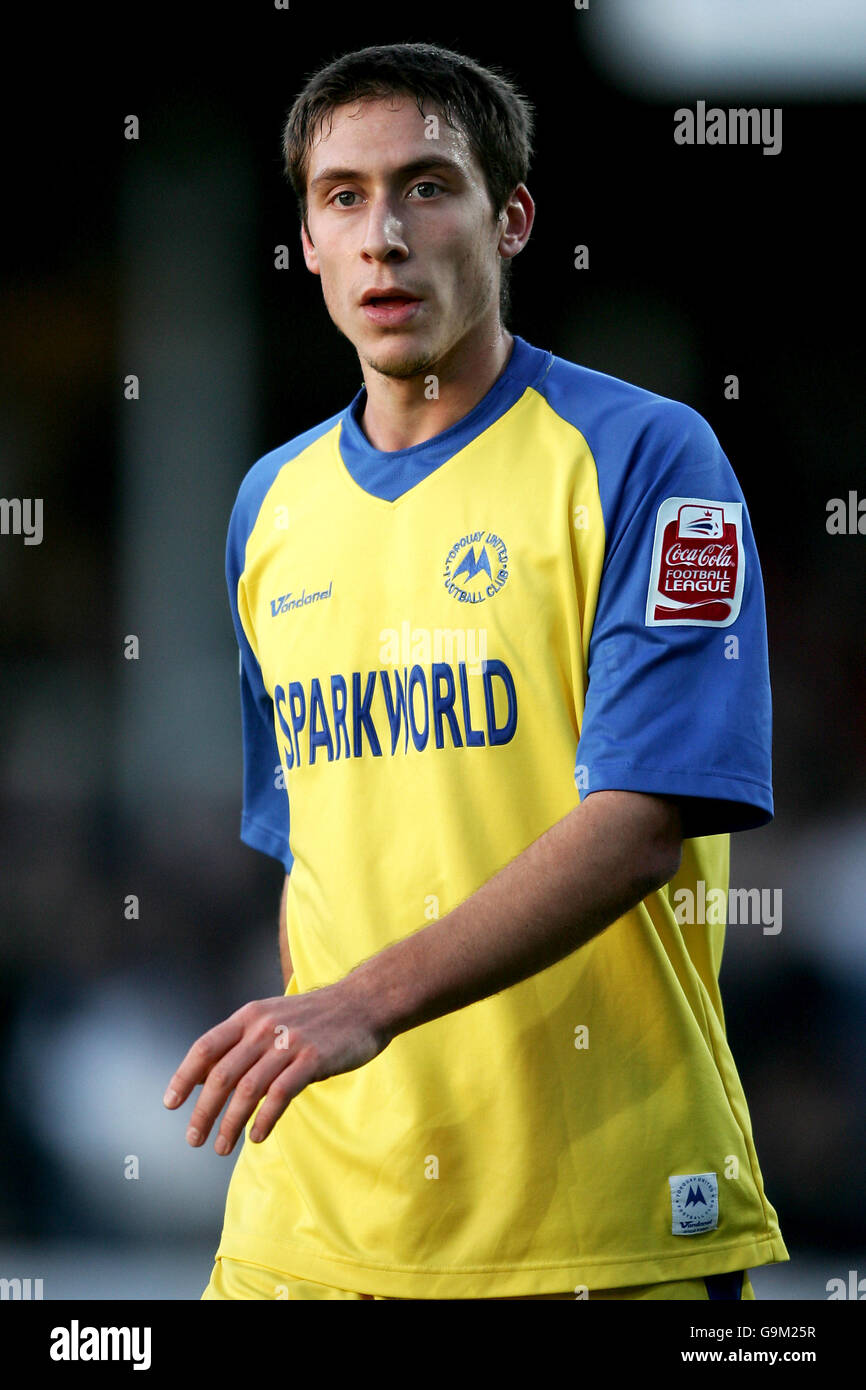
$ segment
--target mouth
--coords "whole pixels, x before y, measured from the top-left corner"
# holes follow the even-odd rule
[[[377,307],[394,303],[403,304],[420,302],[420,300],[410,292],[395,289],[378,292],[374,290],[366,292],[363,297],[361,303],[364,308],[370,305]]]
[[[389,292],[377,294],[374,290],[366,294],[361,302],[362,310],[371,321],[383,325],[392,325],[404,323],[417,312],[423,301],[408,292]]]

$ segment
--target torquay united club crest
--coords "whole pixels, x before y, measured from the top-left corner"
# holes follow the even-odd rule
[[[671,1175],[669,1180],[672,1208],[672,1234],[677,1235],[697,1234],[718,1228],[718,1178],[715,1172],[707,1173]]]
[[[445,559],[443,577],[446,590],[461,603],[479,603],[493,597],[505,584],[509,576],[507,547],[501,537],[491,531],[480,530],[464,535],[452,545]]]

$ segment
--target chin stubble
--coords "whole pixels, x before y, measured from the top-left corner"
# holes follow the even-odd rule
[[[387,362],[381,363],[371,358],[367,359],[369,365],[373,370],[386,377],[398,379],[407,379],[427,373],[435,364],[437,359],[435,355],[427,353],[423,356],[400,361],[395,363]]]

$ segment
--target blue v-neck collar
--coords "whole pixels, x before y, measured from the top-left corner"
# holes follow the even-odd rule
[[[462,449],[516,403],[527,387],[539,383],[553,363],[553,353],[533,347],[517,335],[513,335],[513,348],[506,367],[486,394],[466,416],[439,434],[424,442],[395,451],[384,451],[375,448],[366,437],[360,422],[366,403],[366,386],[362,387],[343,413],[339,442],[342,459],[350,475],[362,489],[384,500],[393,502]]]

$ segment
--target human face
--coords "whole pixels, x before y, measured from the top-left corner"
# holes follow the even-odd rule
[[[494,333],[499,323],[498,247],[504,224],[496,221],[483,176],[464,134],[437,115],[422,116],[413,97],[397,95],[340,106],[333,111],[330,130],[313,145],[307,179],[309,237],[302,231],[306,264],[321,277],[325,302],[333,322],[354,345],[363,361],[384,375],[404,378],[420,374],[464,341]],[[362,302],[372,290],[399,289],[412,298],[382,304]]]

